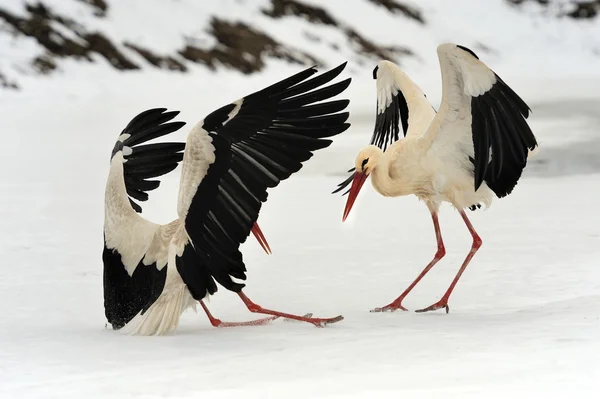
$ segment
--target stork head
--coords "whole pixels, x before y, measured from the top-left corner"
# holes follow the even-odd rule
[[[358,154],[355,160],[355,172],[350,190],[346,204],[342,221],[345,221],[350,212],[361,189],[368,177],[377,165],[380,158],[383,153],[381,149],[373,145],[371,145],[362,149]]]
[[[370,145],[360,150],[360,151],[357,155],[355,161],[355,170],[358,172],[363,173],[367,176],[370,174],[377,164],[381,155],[382,155],[382,151],[378,146]]]

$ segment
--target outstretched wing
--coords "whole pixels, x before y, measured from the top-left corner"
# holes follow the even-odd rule
[[[405,97],[395,77],[395,69],[399,69],[393,63],[386,61],[382,61],[373,69],[373,77],[376,81],[377,98],[376,109],[376,117],[374,129],[370,144],[379,146],[384,152],[388,146],[399,139],[400,122],[405,137],[408,130],[408,105]]]
[[[527,105],[494,71],[489,68],[468,48],[448,43],[438,46],[438,56],[440,61],[444,91],[439,111],[423,138],[431,143],[431,149],[437,157],[447,158],[449,162],[459,160],[466,169],[473,170],[475,191],[485,182],[499,197],[507,196],[516,185],[526,164],[529,150],[535,149],[537,141],[526,121],[530,111]]]
[[[221,108],[210,114],[191,131],[186,146],[178,207],[179,216],[184,222],[189,241],[184,247],[183,253],[177,257],[177,269],[194,297],[199,300],[217,290],[214,282],[205,279],[199,269],[207,269],[215,280],[229,290],[238,291],[245,285],[234,281],[232,277],[245,281],[245,266],[238,246],[246,240],[263,204],[267,199],[267,189],[274,187],[300,169],[316,150],[329,146],[331,141],[325,138],[340,134],[348,128],[348,112],[341,112],[350,104],[348,100],[326,101],[343,92],[350,83],[349,79],[323,87],[340,74],[346,63],[318,76],[308,79],[318,70],[310,68]]]
[[[151,140],[170,134],[183,126],[184,122],[170,122],[179,112],[167,112],[164,108],[148,110],[135,116],[120,134],[111,154],[111,163],[105,195],[104,246],[103,256],[104,270],[103,275],[105,316],[115,329],[121,328],[133,318],[136,314],[152,304],[160,294],[165,282],[167,257],[169,242],[176,224],[161,226],[144,219],[137,212],[141,212],[141,207],[133,200],[144,201],[148,199],[147,192],[157,188],[161,182],[153,179],[174,169],[183,156],[184,143],[164,143],[144,144]]]
[[[147,201],[149,197],[147,192],[159,188],[160,180],[149,180],[165,174],[173,170],[183,158],[184,143],[178,142],[158,143],[139,145],[174,132],[184,126],[186,122],[168,122],[178,115],[179,111],[167,112],[165,108],[158,108],[145,111],[134,117],[121,133],[112,151],[111,158],[120,150],[123,154],[123,167],[125,187],[132,207],[137,212],[141,212],[143,208],[133,200]]]

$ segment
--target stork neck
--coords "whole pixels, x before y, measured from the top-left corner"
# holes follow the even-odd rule
[[[383,196],[395,196],[394,184],[390,174],[389,166],[390,162],[389,156],[386,156],[386,153],[383,153],[377,164],[373,169],[371,175],[371,179],[373,187]]]
[[[129,202],[124,180],[123,157],[121,152],[117,152],[113,157],[111,161],[111,165],[105,191],[105,225],[108,218],[113,220],[126,218],[136,214]]]
[[[375,189],[383,196],[394,197],[415,194],[415,188],[412,172],[407,170],[406,173],[401,171],[396,173],[398,176],[391,177],[391,163],[403,165],[401,158],[403,154],[394,147],[390,147],[381,157],[371,174],[372,183]]]

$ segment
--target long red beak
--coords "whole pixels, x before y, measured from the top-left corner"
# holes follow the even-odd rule
[[[354,176],[348,197],[345,208],[342,221],[344,222],[348,216],[360,191],[368,176],[365,172],[355,172]]]
[[[268,254],[272,254],[272,252],[269,245],[260,228],[258,224],[255,222],[251,230],[257,240],[261,246],[265,251]]]

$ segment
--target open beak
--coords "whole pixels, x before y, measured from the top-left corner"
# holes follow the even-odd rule
[[[269,245],[260,228],[258,224],[255,222],[251,230],[257,240],[261,246],[265,251],[268,254],[272,254],[272,252]]]
[[[355,172],[352,183],[349,193],[344,212],[342,221],[344,222],[348,216],[360,191],[368,176],[365,172]]]

